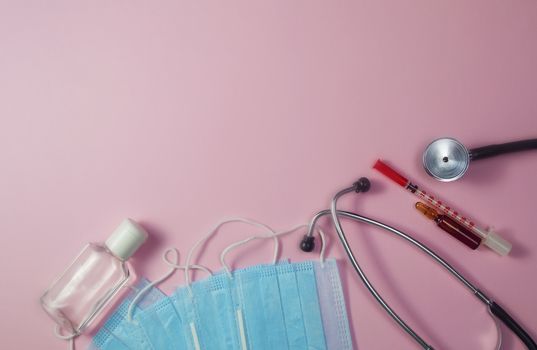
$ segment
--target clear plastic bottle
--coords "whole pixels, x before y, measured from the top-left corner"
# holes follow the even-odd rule
[[[62,275],[47,289],[41,298],[41,304],[44,309],[60,327],[64,331],[73,334],[79,334],[84,331],[128,281],[130,274],[126,262],[145,241],[148,233],[139,225],[131,219],[125,219],[116,229],[104,244],[88,243]]]

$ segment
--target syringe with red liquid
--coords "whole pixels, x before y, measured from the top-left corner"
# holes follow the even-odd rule
[[[456,211],[436,197],[418,188],[418,187],[379,159],[372,167],[380,172],[421,199],[439,210],[474,233],[482,239],[482,243],[500,255],[504,256],[510,252],[512,245],[500,236],[490,230],[485,230],[477,226],[473,221],[466,217],[461,215]]]

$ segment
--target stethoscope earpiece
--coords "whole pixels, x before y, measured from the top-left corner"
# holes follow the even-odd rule
[[[316,237],[312,236],[305,235],[302,240],[300,244],[300,249],[305,252],[311,252],[314,250],[315,246],[315,238]]]
[[[369,179],[365,177],[363,177],[361,178],[353,184],[356,193],[365,192],[369,191],[371,184]]]

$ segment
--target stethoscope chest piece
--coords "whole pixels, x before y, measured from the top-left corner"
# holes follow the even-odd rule
[[[441,138],[430,143],[427,147],[423,155],[423,165],[427,173],[438,180],[441,181],[447,182],[456,180],[463,176],[467,170],[470,162],[470,154],[466,147],[458,141],[452,138]]]

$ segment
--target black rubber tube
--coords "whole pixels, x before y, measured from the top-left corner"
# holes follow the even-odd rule
[[[492,313],[499,319],[519,337],[522,342],[526,345],[529,350],[537,350],[537,345],[527,332],[513,319],[507,312],[496,303],[492,302],[489,307]]]
[[[528,150],[537,149],[537,139],[527,139],[529,140],[524,140],[492,145],[476,148],[469,150],[470,158],[472,160],[477,160],[503,154]]]

